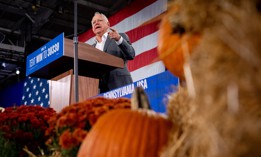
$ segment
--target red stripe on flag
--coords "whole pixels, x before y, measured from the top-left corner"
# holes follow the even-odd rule
[[[127,6],[115,14],[113,16],[109,17],[110,24],[111,26],[115,25],[120,22],[126,18],[130,17],[131,16],[149,5],[155,2],[157,0],[135,0],[135,1],[131,3]],[[80,36],[79,34],[78,40],[81,42],[85,42],[94,36],[94,32],[93,34],[92,29],[89,29],[89,30],[84,33],[83,32]]]
[[[95,34],[93,33],[92,29],[89,29],[89,30],[79,35],[78,40],[81,42],[85,42],[91,38],[94,37]]]
[[[154,63],[154,62],[159,60],[158,59],[157,47],[156,47],[152,49],[144,52],[141,54],[135,57],[135,59],[128,62],[128,68],[130,72],[131,72],[147,65]]]
[[[157,21],[146,25],[141,26],[127,32],[126,32],[130,39],[132,43],[135,42],[140,39],[155,32],[159,29],[159,22],[161,21]]]

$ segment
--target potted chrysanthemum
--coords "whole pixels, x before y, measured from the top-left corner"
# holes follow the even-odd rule
[[[56,112],[51,108],[44,108],[40,106],[29,106],[21,105],[23,106],[5,108],[4,112],[0,113],[0,157],[18,157],[29,156],[23,149],[25,148],[29,150],[33,153],[37,155],[41,153],[41,151],[47,151],[47,148],[45,144],[46,139],[45,130],[49,127],[47,122]]]
[[[46,131],[46,134],[49,138],[46,144],[50,146],[51,149],[59,154],[64,157],[75,157],[78,151],[81,144],[88,132],[98,119],[102,115],[110,110],[119,108],[123,109],[124,108],[130,109],[131,106],[130,99],[126,98],[108,99],[109,98],[96,97],[98,98],[93,98],[82,102],[70,105],[66,107],[59,113],[58,113],[56,117],[52,117],[49,121],[49,127]]]

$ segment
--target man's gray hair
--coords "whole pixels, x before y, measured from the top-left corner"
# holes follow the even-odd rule
[[[98,14],[102,16],[105,20],[105,22],[108,22],[108,18],[102,13],[98,12],[95,12],[94,15],[97,15]]]

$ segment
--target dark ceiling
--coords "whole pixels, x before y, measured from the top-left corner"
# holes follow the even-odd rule
[[[34,51],[64,31],[65,37],[72,39],[74,35],[74,0],[0,0],[0,88],[5,87],[24,78],[25,76],[25,66],[26,56]],[[96,11],[103,13],[109,17],[122,8],[129,4],[133,0],[77,0],[78,18],[78,34],[80,34],[91,28],[91,21],[92,17]],[[20,69],[20,75],[16,74],[16,69]]]

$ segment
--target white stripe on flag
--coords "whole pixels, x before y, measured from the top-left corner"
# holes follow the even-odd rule
[[[134,47],[136,54],[136,56],[154,48],[157,47],[158,43],[158,31],[157,31],[153,33],[144,37],[137,41],[132,44],[133,48]]]
[[[96,37],[93,37],[88,40],[84,42],[91,45],[93,45],[95,42],[94,38]]]
[[[133,15],[129,17],[124,20],[123,20],[117,24],[113,26],[111,26],[117,30],[117,31],[122,32],[126,32],[131,30],[139,26],[145,22],[159,15],[165,11],[166,11],[167,8],[166,3],[167,5],[167,0],[159,0],[146,7],[140,11]],[[156,8],[158,9],[155,9]]]
[[[162,61],[158,61],[158,62],[153,63],[143,67],[131,72],[131,75],[134,82],[135,82],[142,79],[161,73],[165,71],[165,67]]]

